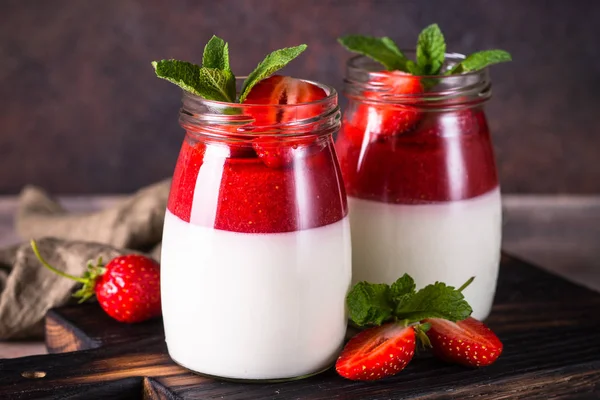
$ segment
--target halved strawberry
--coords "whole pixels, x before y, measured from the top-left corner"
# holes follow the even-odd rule
[[[393,135],[405,132],[411,128],[417,123],[421,116],[420,112],[410,105],[374,104],[359,104],[352,118],[347,122],[359,128],[361,132],[377,135]],[[367,100],[380,101],[386,101],[386,96],[419,94],[424,90],[419,77],[399,71],[382,71],[368,84],[381,88],[381,91],[366,91],[362,94]],[[359,141],[362,142],[362,136]]]
[[[390,323],[362,331],[351,339],[344,348],[336,363],[336,371],[343,377],[353,380],[375,380],[394,375],[403,370],[414,355],[415,347],[415,329],[411,326],[406,327],[396,323]]]
[[[323,99],[327,97],[327,93],[321,88],[302,80],[290,77],[278,75],[274,75],[257,83],[244,100],[243,104],[268,105],[288,105],[308,103]],[[267,125],[309,118],[320,112],[320,107],[311,107],[307,105],[300,107],[292,107],[283,111],[274,107],[249,107],[249,111],[256,121],[254,125]]]
[[[274,75],[256,84],[245,99],[244,103],[249,105],[247,110],[255,119],[254,125],[265,126],[307,119],[320,114],[321,106],[309,105],[305,104],[326,98],[327,94],[322,88],[299,79],[278,75]],[[293,145],[287,140],[279,140],[272,136],[260,136],[253,141],[253,147],[259,157],[269,168],[280,168],[290,165],[293,160]],[[266,107],[257,105],[292,105],[294,104],[302,104],[302,106],[283,109],[274,107]],[[308,142],[313,141],[309,138]]]
[[[476,367],[487,366],[495,362],[502,352],[503,346],[497,336],[483,323],[471,317],[462,321],[454,322],[437,318],[424,320],[432,326],[427,334],[432,346],[432,352],[439,358],[445,361],[471,367]]]

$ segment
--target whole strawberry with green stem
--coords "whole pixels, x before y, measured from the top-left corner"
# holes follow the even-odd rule
[[[104,266],[100,257],[95,265],[91,262],[88,263],[87,270],[83,277],[78,277],[68,274],[57,269],[46,262],[41,255],[35,241],[31,240],[31,246],[35,255],[44,266],[55,273],[66,278],[82,283],[83,287],[75,293],[73,297],[80,298],[80,304],[95,295],[102,309],[111,317],[121,322],[130,323],[141,322],[161,315],[160,280],[160,266],[156,261],[141,255],[133,254],[116,257]]]
[[[438,25],[432,24],[423,29],[419,35],[416,48],[416,60],[411,60],[402,52],[394,41],[388,37],[375,37],[359,35],[350,35],[339,38],[338,41],[348,50],[368,57],[381,64],[386,70],[370,73],[371,81],[367,82],[367,87],[362,94],[365,99],[364,104],[360,104],[350,120],[346,121],[363,132],[386,136],[404,133],[412,129],[423,116],[419,108],[410,105],[417,97],[433,88],[439,81],[438,77],[466,73],[482,69],[490,65],[511,60],[510,54],[503,50],[487,50],[474,53],[453,65],[446,63],[446,46],[445,39]],[[361,142],[363,137],[350,139]]]

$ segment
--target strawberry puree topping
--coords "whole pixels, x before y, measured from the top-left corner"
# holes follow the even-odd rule
[[[248,146],[249,152],[245,153],[222,143],[205,144],[186,138],[182,147],[174,174],[168,205],[168,209],[182,220],[190,222],[190,215],[194,215],[192,223],[229,231],[251,233],[265,233],[288,232],[318,227],[339,221],[348,213],[341,176],[331,140],[318,139],[309,145],[290,146],[283,143],[278,144],[286,154],[290,154],[290,163],[274,165],[260,158]],[[197,194],[196,204],[192,213],[195,188],[200,188],[207,193]],[[210,192],[218,186],[218,194]],[[249,153],[251,157],[239,157]],[[215,198],[215,202],[205,201]]]
[[[389,203],[416,204],[468,199],[488,192],[498,185],[490,137],[484,114],[481,109],[422,114],[422,120],[411,129],[395,135],[364,133],[366,129],[345,121],[336,144],[348,196]],[[376,125],[372,130],[377,131]]]

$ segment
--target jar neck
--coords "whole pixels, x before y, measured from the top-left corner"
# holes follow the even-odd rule
[[[317,84],[329,94],[326,98],[312,102],[287,105],[229,103],[207,100],[187,92],[183,92],[179,121],[181,126],[190,134],[199,135],[224,140],[252,140],[259,136],[263,139],[270,137],[279,140],[298,138],[309,136],[320,136],[331,135],[340,128],[341,115],[337,99],[337,92],[331,87],[325,85]]]
[[[350,59],[347,63],[344,91],[345,95],[352,100],[383,106],[407,106],[430,110],[443,110],[478,106],[488,100],[491,96],[491,82],[487,68],[478,71],[457,75],[418,76],[399,74],[390,78],[389,72],[383,70],[380,64],[364,56],[357,56]],[[401,79],[418,80],[424,90],[419,93],[395,93],[392,82],[402,86]],[[465,58],[462,54],[447,54],[443,69],[450,68]],[[410,55],[412,51],[404,51],[405,54]]]

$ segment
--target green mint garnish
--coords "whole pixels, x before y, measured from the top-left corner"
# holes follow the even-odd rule
[[[418,38],[417,51],[416,50],[417,63],[422,75],[438,75],[445,60],[446,45],[444,37],[438,25],[436,24],[432,24],[424,29],[420,34]]]
[[[236,97],[235,82],[235,77],[231,71],[203,67],[199,69],[199,73],[201,86],[200,95],[206,99],[227,102],[234,102]]]
[[[152,62],[157,76],[167,80],[179,86],[183,89],[196,95],[202,96],[202,85],[200,81],[200,67],[194,64],[188,62],[175,60],[162,60]]]
[[[394,307],[394,303],[391,296],[390,286],[383,284],[372,284],[365,282],[358,282],[350,291],[347,296],[347,302],[350,319],[359,326],[379,325],[391,319]]]
[[[369,57],[385,66],[389,70],[406,70],[406,62],[409,61],[398,48],[394,42],[389,37],[383,37],[379,38],[375,37],[356,35],[350,35],[339,38],[337,41],[350,51],[358,53]]]
[[[376,37],[357,35],[350,35],[339,38],[338,41],[349,51],[364,55],[380,63],[388,70],[398,70],[415,75],[426,76],[443,74],[444,75],[452,75],[479,70],[496,63],[511,61],[511,57],[508,52],[501,50],[491,50],[474,53],[455,65],[450,70],[444,71],[442,69],[445,59],[446,45],[444,37],[438,25],[432,24],[425,28],[419,35],[416,50],[416,62],[410,59],[400,51],[397,45],[388,37]]]
[[[240,96],[240,102],[243,102],[250,91],[258,82],[268,77],[278,70],[286,66],[290,62],[301,54],[307,47],[307,45],[303,44],[298,46],[276,50],[266,56],[264,60],[260,62],[253,72],[249,74],[243,84]]]
[[[213,35],[213,36],[206,45],[204,49],[202,63],[202,67],[231,71],[229,63],[229,59],[228,44],[222,39]]]
[[[394,313],[395,317],[400,320],[408,320],[409,323],[416,322],[429,318],[441,318],[453,321],[463,320],[471,315],[472,309],[468,303],[464,298],[463,294],[453,287],[440,282],[435,282],[437,283],[426,286],[414,294],[402,299],[402,301],[397,303]]]
[[[398,302],[402,299],[408,296],[414,295],[416,290],[416,286],[412,277],[405,273],[404,275],[394,282],[391,286],[391,295],[394,301]]]
[[[236,84],[235,77],[230,68],[228,43],[214,35],[205,46],[203,54],[202,66],[180,60],[171,60],[153,61],[152,64],[158,77],[169,81],[189,92],[205,99],[232,103],[236,101]],[[239,101],[242,102],[255,84],[268,77],[276,71],[284,67],[306,49],[306,45],[277,50],[268,55],[247,78],[244,83]]]
[[[452,321],[457,321],[465,319],[471,315],[472,309],[461,292],[473,281],[473,277],[458,289],[440,282],[428,285],[417,291],[413,279],[406,273],[390,286],[385,284],[374,284],[366,282],[358,282],[349,292],[346,298],[350,320],[359,327],[376,326],[392,321],[402,321],[406,324],[412,324],[428,318],[442,318]]]
[[[462,61],[454,66],[449,72],[448,74],[457,74],[479,70],[493,64],[510,61],[512,60],[511,54],[503,50],[487,50],[471,54]]]

